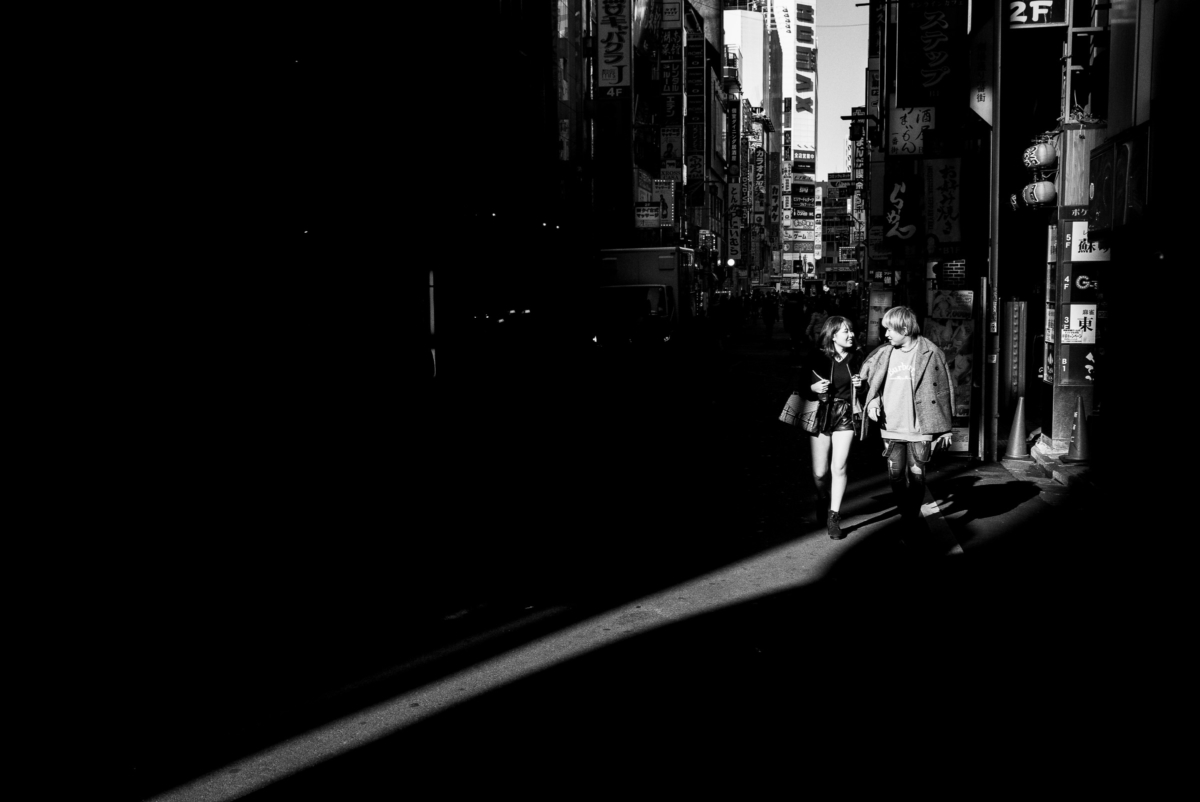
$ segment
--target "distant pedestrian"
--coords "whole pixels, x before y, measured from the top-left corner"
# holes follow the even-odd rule
[[[771,295],[765,294],[762,299],[761,311],[766,330],[766,335],[769,339],[773,334],[773,327],[777,318],[778,313],[776,299]]]
[[[868,419],[879,423],[885,446],[889,484],[907,530],[913,531],[921,519],[920,510],[925,494],[927,466],[934,451],[939,447],[948,448],[952,438],[952,411],[954,407],[954,387],[943,352],[921,333],[917,317],[909,307],[899,306],[887,310],[882,319],[887,346],[878,347],[864,362],[863,375],[867,388],[864,405]],[[867,422],[864,418],[862,432],[865,436]]]
[[[823,301],[819,300],[815,302],[808,325],[805,332],[807,339],[811,342],[819,345],[819,339],[823,330],[823,327],[829,315]]]
[[[793,383],[793,390],[808,400],[819,399],[817,418],[818,432],[810,435],[811,469],[817,492],[817,521],[825,520],[829,537],[836,540],[844,539],[845,535],[840,526],[840,507],[847,485],[847,462],[862,407],[860,403],[866,386],[861,377],[864,354],[856,345],[852,321],[840,316],[831,316],[824,321],[815,347],[802,363]]]

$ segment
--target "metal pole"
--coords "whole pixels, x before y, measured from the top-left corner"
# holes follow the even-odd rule
[[[994,462],[998,461],[999,395],[999,358],[998,303],[999,293],[998,278],[999,250],[1001,127],[1001,58],[1002,28],[1006,20],[1004,0],[994,0],[993,23],[993,82],[990,181],[990,248],[988,270],[988,290],[984,314],[988,324],[987,345],[987,369],[984,374],[985,378],[984,394],[988,417],[987,448],[987,461]]]
[[[978,408],[974,409],[977,435],[976,452],[976,457],[982,462],[987,460],[986,443],[987,422],[986,397],[981,397]],[[984,330],[987,319],[987,311],[989,307],[989,289],[988,278],[982,276],[979,281],[979,306],[978,320],[979,330]],[[976,359],[978,359],[982,351],[986,350],[977,344],[974,349]],[[980,371],[980,375],[986,375],[986,371]]]

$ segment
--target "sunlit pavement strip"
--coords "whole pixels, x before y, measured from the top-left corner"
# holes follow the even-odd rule
[[[626,605],[530,643],[448,677],[333,722],[233,764],[154,799],[168,802],[229,800],[378,739],[488,691],[626,637],[646,632],[662,625],[767,594],[808,584],[821,577],[825,568],[854,538],[839,542],[830,542],[819,528],[773,550]],[[936,501],[928,493],[922,511],[935,540],[948,556],[963,552],[941,515]],[[854,525],[858,516],[850,515],[845,522]]]

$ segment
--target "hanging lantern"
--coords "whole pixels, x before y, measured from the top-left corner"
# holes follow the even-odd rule
[[[1048,168],[1057,163],[1058,154],[1055,145],[1051,142],[1043,142],[1035,146],[1036,155],[1036,162],[1035,166],[1042,169]]]
[[[1057,151],[1053,143],[1044,142],[1028,147],[1023,154],[1023,161],[1025,166],[1030,169],[1048,169],[1057,162]]]
[[[1039,206],[1052,204],[1056,201],[1057,195],[1055,187],[1053,183],[1049,181],[1039,181],[1026,185],[1022,191],[1022,199],[1028,206]]]

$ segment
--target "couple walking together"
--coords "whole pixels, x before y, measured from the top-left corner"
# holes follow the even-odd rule
[[[843,539],[840,511],[847,483],[847,461],[853,439],[865,439],[869,420],[880,426],[891,489],[905,525],[916,524],[925,492],[925,470],[934,449],[950,445],[954,389],[942,350],[920,334],[919,322],[911,309],[902,306],[889,309],[882,320],[888,344],[879,346],[868,357],[855,345],[853,325],[845,316],[830,316],[824,323],[816,345],[795,373],[793,392],[809,400],[819,400],[816,431],[809,434],[813,477],[818,495],[818,521],[824,516],[831,539]]]

